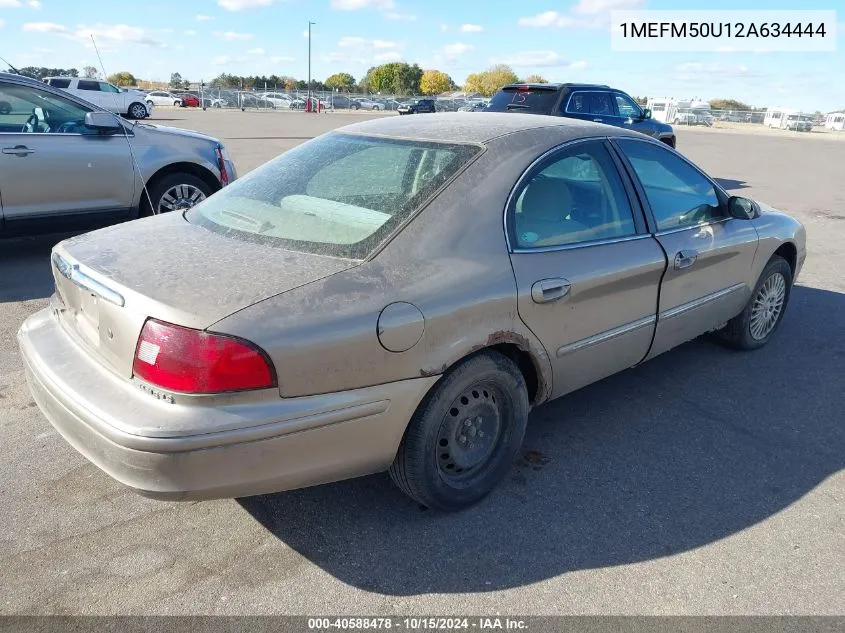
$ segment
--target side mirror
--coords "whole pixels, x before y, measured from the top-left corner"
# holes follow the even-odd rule
[[[728,209],[731,216],[736,219],[749,220],[756,218],[758,215],[758,209],[756,203],[749,199],[738,196],[733,196],[729,198],[728,205]]]
[[[643,119],[651,119],[652,117],[652,113],[651,109],[647,108],[646,107],[643,111]]]
[[[121,126],[117,116],[108,112],[100,111],[86,112],[84,123],[87,128],[99,131],[115,131],[121,129]]]

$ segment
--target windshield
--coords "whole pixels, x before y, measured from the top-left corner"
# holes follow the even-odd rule
[[[558,93],[557,89],[513,88],[508,87],[500,90],[494,95],[486,109],[495,112],[514,112],[550,114],[558,98]]]
[[[186,213],[188,221],[218,233],[252,241],[277,245],[292,250],[357,259],[363,259],[461,168],[482,149],[477,146],[379,138],[330,133],[298,146],[234,182]]]

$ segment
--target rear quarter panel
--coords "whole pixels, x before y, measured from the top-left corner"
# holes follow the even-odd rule
[[[331,392],[444,373],[450,366],[475,351],[500,343],[512,343],[531,354],[540,382],[536,403],[546,399],[551,391],[551,372],[547,351],[518,317],[516,286],[504,235],[503,212],[511,187],[530,163],[547,149],[561,141],[548,127],[514,137],[505,136],[495,141],[466,171],[408,224],[377,256],[353,269],[273,297],[216,323],[210,329],[245,337],[267,350],[276,367],[282,396],[289,397]],[[405,352],[391,353],[381,346],[377,333],[378,316],[387,305],[399,301],[412,303],[424,314],[424,330],[418,343]]]

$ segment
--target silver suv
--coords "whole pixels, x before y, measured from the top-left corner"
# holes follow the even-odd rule
[[[0,72],[0,235],[52,232],[103,225],[152,213],[159,213],[190,208],[236,178],[236,172],[227,151],[219,140],[194,132],[136,122],[131,123],[84,100],[36,80]]]

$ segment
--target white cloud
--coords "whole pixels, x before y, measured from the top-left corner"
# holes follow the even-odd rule
[[[28,0],[27,5],[28,3],[28,6],[36,10],[40,10],[42,6],[42,3],[38,0]]]
[[[21,0],[0,0],[0,8],[18,8],[22,6]]]
[[[218,5],[222,8],[228,11],[236,12],[251,9],[271,6],[276,0],[218,0]]]
[[[188,29],[182,33],[187,36],[193,36],[197,35],[197,31]]]
[[[454,57],[459,56],[473,50],[474,47],[471,45],[463,43],[455,43],[444,46],[443,50],[443,54],[448,57]]]
[[[499,63],[514,66],[534,66],[538,67],[545,66],[559,66],[567,64],[562,59],[559,54],[548,50],[541,51],[527,51],[514,53],[506,57],[493,59],[493,63]]]
[[[644,4],[644,0],[579,0],[578,4],[573,8],[573,12],[579,14],[592,14],[605,13],[614,10],[635,9],[640,7]]]
[[[387,62],[398,61],[402,58],[401,54],[395,51],[387,52],[375,55],[373,59],[380,62]]]
[[[350,62],[360,64],[366,64],[368,60],[358,57],[349,57],[346,53],[338,52],[333,52],[323,57],[323,61],[331,63],[345,63]]]
[[[22,28],[24,32],[46,33],[65,34],[69,35],[72,32],[67,27],[59,24],[48,22],[36,22],[32,23],[27,23],[23,24]]]
[[[472,24],[466,23],[468,24],[463,24],[460,28],[461,31],[465,33],[474,33],[481,32],[485,29],[480,25],[476,24]]]
[[[588,68],[589,64],[584,60],[577,60],[567,65],[567,68],[573,70],[582,70]]]
[[[518,25],[522,26],[537,27],[564,27],[574,25],[574,20],[570,17],[562,15],[556,11],[549,11],[530,17],[519,18]]]
[[[417,21],[417,16],[413,14],[405,14],[392,12],[385,14],[385,18],[389,20],[400,21]]]
[[[54,51],[52,49],[39,47],[34,49],[35,52],[41,54],[52,54]]]
[[[331,7],[336,10],[351,11],[370,8],[385,10],[393,9],[395,5],[393,0],[331,0]]]
[[[244,33],[229,31],[225,32],[215,31],[213,35],[227,41],[240,41],[252,39],[253,35],[249,33]]]
[[[216,19],[212,16],[211,16],[203,14],[197,14],[194,18],[198,21],[210,21]]]
[[[124,24],[109,25],[100,23],[91,26],[79,25],[76,32],[76,37],[89,39],[93,35],[95,39],[99,40],[116,41],[132,43],[144,46],[162,48],[166,46],[165,43],[149,34],[145,29]]]
[[[0,29],[1,29],[5,26],[5,22],[2,20],[0,20]]]
[[[449,29],[450,28],[448,24],[444,23],[441,23],[440,28],[441,32],[447,32]]]
[[[248,56],[249,55],[259,55],[257,56],[265,55],[266,51],[262,48],[258,47],[260,48],[254,48],[247,51]]]
[[[382,40],[369,40],[359,37],[354,37],[346,36],[339,39],[338,46],[342,48],[362,48],[385,49],[392,49],[397,47],[397,43],[392,41]]]

